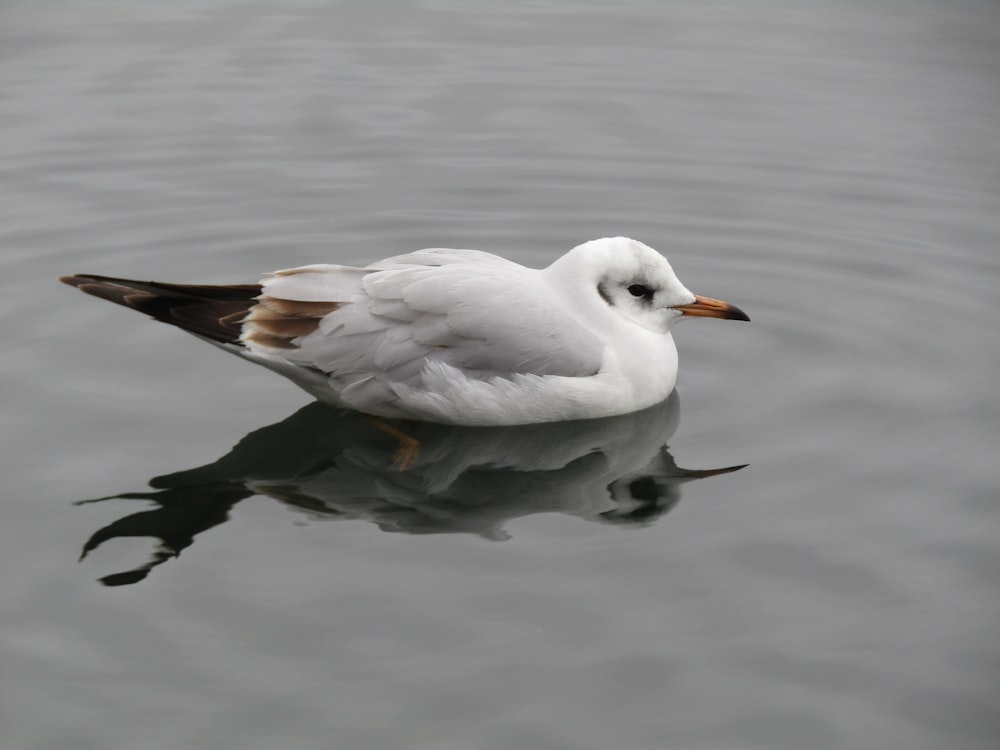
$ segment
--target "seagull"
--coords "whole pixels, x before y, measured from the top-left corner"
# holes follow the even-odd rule
[[[471,426],[504,426],[615,416],[640,410],[664,401],[675,388],[679,360],[670,329],[685,316],[749,321],[747,314],[727,302],[695,295],[681,284],[665,257],[640,241],[615,236],[582,243],[543,269],[529,268],[490,253],[466,249],[426,249],[385,259],[364,267],[320,264],[277,271],[257,284],[219,285],[176,284],[79,274],[59,279],[86,293],[140,311],[289,378],[319,400],[377,417]]]

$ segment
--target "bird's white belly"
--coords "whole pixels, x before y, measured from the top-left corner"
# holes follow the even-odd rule
[[[604,417],[628,413],[659,403],[669,395],[676,382],[676,351],[671,337],[658,336],[658,348],[643,351],[640,363],[609,350],[600,372],[590,377],[520,374],[483,380],[469,377],[463,371],[440,362],[431,362],[425,367],[418,385],[388,384],[397,399],[394,404],[348,404],[354,408],[390,417],[399,417],[474,426],[527,424]]]

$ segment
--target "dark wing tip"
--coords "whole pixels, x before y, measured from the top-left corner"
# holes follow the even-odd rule
[[[223,343],[239,344],[243,319],[255,304],[262,287],[258,284],[230,285],[226,286],[173,284],[149,281],[142,281],[88,274],[75,274],[59,277],[59,281],[79,289],[85,293],[147,314],[159,321],[174,325],[192,333]]]
[[[87,287],[101,286],[110,287],[126,287],[131,283],[130,280],[121,279],[93,274],[72,274],[58,277],[58,280],[63,283],[80,289],[89,293],[93,293]]]

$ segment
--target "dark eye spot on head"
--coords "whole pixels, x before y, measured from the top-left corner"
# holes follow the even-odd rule
[[[651,300],[654,295],[654,291],[642,284],[632,284],[627,289],[630,294],[635,297],[641,297],[647,300]]]

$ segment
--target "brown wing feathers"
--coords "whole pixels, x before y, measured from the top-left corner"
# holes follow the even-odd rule
[[[96,275],[81,274],[59,278],[62,282],[76,287],[86,293],[145,313],[157,320],[177,326],[192,333],[223,343],[240,344],[241,323],[256,304],[261,291],[260,284],[230,285],[191,285],[138,281]]]

